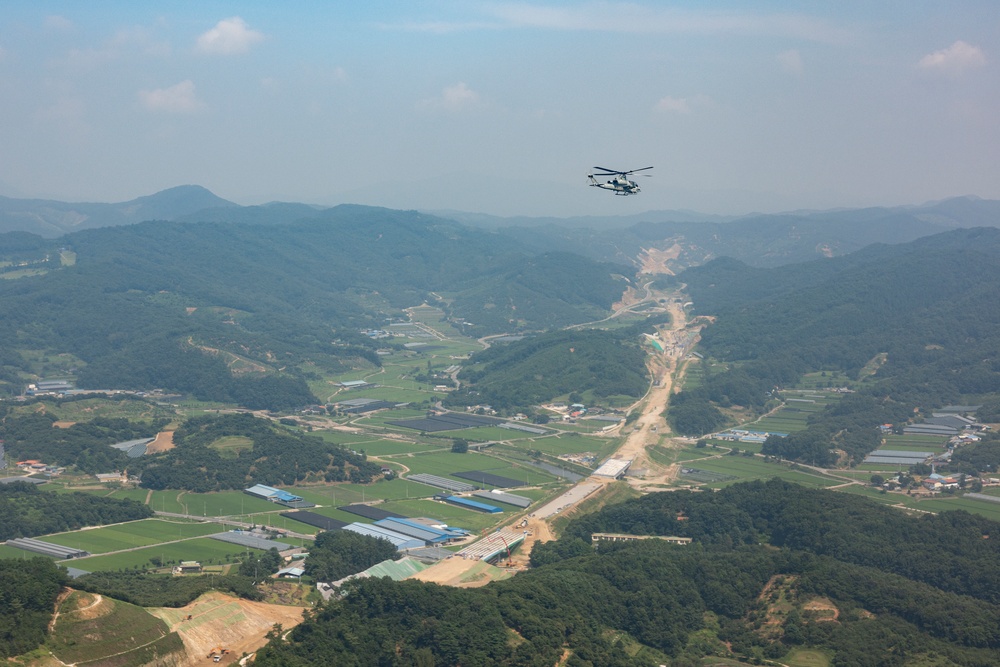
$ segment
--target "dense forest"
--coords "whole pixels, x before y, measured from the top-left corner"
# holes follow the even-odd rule
[[[73,587],[125,601],[142,607],[182,607],[211,590],[219,590],[247,599],[258,601],[264,596],[255,586],[254,576],[244,576],[239,574],[204,576],[175,576],[125,570],[120,572],[109,571],[89,573],[73,580]]]
[[[1000,312],[991,306],[1000,283],[1000,231],[991,228],[952,231],[899,246],[873,246],[848,256],[773,269],[754,269],[729,259],[686,270],[680,279],[686,284],[697,312],[717,315],[716,322],[705,330],[699,348],[706,355],[729,364],[729,371],[709,373],[700,387],[680,395],[670,417],[680,432],[696,433],[677,418],[686,410],[710,413],[709,405],[737,405],[760,410],[768,392],[790,383],[805,371],[840,370],[857,380],[866,366],[872,374],[858,389],[859,395],[815,417],[808,431],[769,446],[767,453],[824,465],[831,462],[830,447],[844,450],[856,462],[879,443],[874,428],[878,423],[896,423],[918,408],[926,410],[971,396],[1000,392],[1000,367],[982,360],[992,358],[1000,342]]]
[[[81,361],[77,381],[84,388],[161,388],[256,408],[281,409],[316,401],[303,381],[311,366],[335,372],[364,363],[378,365],[377,343],[360,334],[361,329],[381,326],[404,307],[438,301],[437,292],[449,293],[450,315],[471,323],[470,331],[479,335],[523,328],[534,330],[600,318],[624,290],[626,268],[566,254],[541,255],[530,246],[421,213],[343,205],[306,218],[265,225],[244,224],[156,222],[81,231],[41,245],[38,256],[58,257],[60,249],[74,253],[74,264],[50,267],[45,275],[0,282],[0,377],[9,394],[21,389],[16,371],[27,369],[20,350],[66,351]],[[0,235],[0,260],[29,253],[30,239],[21,233]]]
[[[1000,641],[994,629],[1000,624],[1000,547],[990,537],[1000,533],[1000,524],[959,511],[916,519],[861,498],[772,481],[735,485],[714,494],[684,492],[651,494],[572,521],[560,541],[538,544],[532,553],[533,570],[479,589],[452,589],[413,581],[363,580],[349,583],[347,595],[324,605],[293,631],[286,642],[273,641],[257,655],[259,665],[383,664],[572,665],[699,665],[703,655],[730,656],[753,662],[778,660],[797,647],[817,647],[831,653],[835,667],[910,664],[928,659],[943,665],[989,666],[1000,661]],[[602,543],[595,551],[589,539],[592,531],[691,536],[695,543],[684,547],[653,539],[628,543]],[[835,617],[819,615],[820,608],[836,611]]]
[[[135,500],[106,498],[79,492],[59,494],[39,490],[36,485],[24,482],[0,484],[0,540],[22,537],[31,537],[53,533],[74,530],[87,526],[96,526],[147,518],[153,515],[153,510]]]
[[[88,422],[79,422],[65,428],[54,427],[57,420],[52,416],[43,412],[35,412],[24,416],[7,415],[0,423],[0,440],[5,441],[5,448],[10,455],[18,460],[36,459],[48,464],[74,466],[81,471],[92,474],[124,470],[130,461],[125,453],[109,446],[117,443],[154,436],[167,422],[166,418],[149,422],[131,422],[123,418],[96,418]]]
[[[446,396],[445,404],[452,406],[487,404],[501,411],[525,410],[562,395],[576,394],[595,403],[612,396],[640,397],[648,387],[648,376],[645,366],[646,356],[639,343],[639,331],[645,327],[652,331],[653,319],[641,326],[611,331],[593,330],[569,330],[542,334],[509,344],[498,344],[474,355],[459,374],[463,388]]]
[[[320,532],[310,549],[305,568],[307,575],[316,581],[333,582],[362,571],[382,561],[399,558],[400,554],[392,543],[387,540],[342,530]]]
[[[0,560],[0,658],[9,658],[30,651],[44,642],[57,598],[66,582],[66,573],[48,558],[36,557],[23,560]]]
[[[250,414],[232,414],[217,416],[209,415],[188,419],[174,434],[174,448],[161,454],[134,459],[129,468],[130,473],[140,475],[142,487],[153,489],[183,489],[198,492],[245,488],[257,483],[268,485],[291,485],[305,480],[333,482],[342,481],[367,483],[381,476],[381,466],[367,461],[363,455],[355,454],[341,446],[328,443],[319,438],[282,428],[265,419],[259,419]],[[216,441],[227,436],[241,436],[252,440],[252,446],[241,450],[234,456],[224,456],[210,445]]]

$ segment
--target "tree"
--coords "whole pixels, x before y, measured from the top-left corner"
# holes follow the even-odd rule
[[[871,486],[876,486],[880,487],[884,484],[885,480],[883,476],[879,474],[873,474],[870,479]]]
[[[463,454],[468,452],[469,444],[467,440],[460,438],[454,438],[451,450],[454,454],[455,453]]]

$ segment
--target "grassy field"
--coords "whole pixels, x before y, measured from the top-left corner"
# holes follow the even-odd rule
[[[196,560],[204,564],[210,564],[237,561],[247,552],[247,548],[206,537],[200,537],[178,542],[170,543],[107,555],[99,555],[68,561],[61,563],[87,571],[101,571],[139,568],[150,565],[150,558],[159,558],[165,563],[187,560]],[[302,541],[289,538],[283,541],[298,544]]]
[[[69,547],[85,550],[93,554],[99,554],[183,539],[208,535],[219,532],[220,525],[188,521],[169,521],[157,519],[146,519],[116,525],[57,534],[46,536],[45,541]]]
[[[919,503],[918,508],[937,512],[951,510],[963,510],[986,517],[990,519],[1000,521],[1000,503],[957,496],[955,497],[937,497],[931,500],[924,500]]]
[[[831,663],[831,656],[820,650],[816,649],[796,648],[789,652],[781,661],[789,667],[828,667]]]
[[[606,438],[570,433],[550,437],[538,438],[529,443],[522,443],[527,449],[540,451],[556,456],[567,454],[576,454],[590,452],[600,456],[616,449],[623,441],[619,438]]]
[[[690,464],[691,468],[707,471],[732,478],[724,481],[712,482],[706,484],[713,488],[720,488],[736,482],[777,477],[809,487],[824,488],[844,483],[841,480],[811,472],[794,470],[785,465],[767,462],[758,457],[732,456],[722,456],[718,458],[701,460]]]
[[[241,491],[224,491],[208,493],[181,492],[176,494],[175,501],[182,509],[181,513],[199,516],[230,516],[283,511],[288,508],[246,494]],[[155,500],[150,503],[152,509],[159,511],[172,511],[160,509]]]

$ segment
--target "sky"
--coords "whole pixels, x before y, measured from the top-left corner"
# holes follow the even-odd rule
[[[357,2],[59,2],[8,0],[0,4],[0,195],[118,203],[179,185],[196,184],[241,205],[290,200],[325,205],[356,203],[405,209],[458,210],[505,216],[631,215],[650,210],[683,209],[720,214],[914,204],[965,194],[1000,200],[1000,5],[995,0],[786,2],[486,2],[449,0]],[[586,185],[594,166],[625,170],[651,166],[637,196],[621,197]]]

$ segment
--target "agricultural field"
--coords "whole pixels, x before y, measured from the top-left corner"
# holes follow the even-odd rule
[[[720,488],[736,482],[776,477],[808,487],[823,488],[843,484],[843,480],[806,471],[792,469],[785,465],[767,462],[759,457],[735,456],[721,456],[717,458],[701,460],[690,464],[690,468],[728,477],[728,479],[706,482],[711,488]],[[680,477],[678,481],[683,481],[686,477]]]
[[[150,566],[151,558],[159,558],[164,563],[174,563],[186,560],[195,560],[205,564],[212,564],[239,561],[247,552],[249,548],[204,537],[199,537],[178,542],[168,543],[127,551],[105,555],[99,555],[62,562],[64,564],[90,572],[140,568]],[[284,538],[282,542],[291,543],[301,547],[303,540],[294,538]]]
[[[903,435],[887,434],[884,438],[885,442],[883,449],[910,451],[925,451],[929,453],[941,453],[945,451],[947,447],[948,437],[944,436],[924,435]]]
[[[93,554],[100,554],[208,535],[220,532],[220,526],[215,524],[187,521],[170,521],[159,519],[142,520],[102,527],[49,535],[41,538],[48,542],[87,551]]]
[[[959,496],[953,497],[936,497],[930,500],[922,500],[917,507],[921,509],[938,512],[949,510],[962,510],[983,516],[995,521],[1000,520],[1000,503]]]
[[[169,491],[154,492],[154,497],[149,504],[154,511],[174,512],[196,516],[234,516],[283,511],[288,508],[246,494],[241,491],[227,491],[204,493]],[[174,507],[180,507],[180,510],[168,508],[171,495],[174,500]]]
[[[369,485],[347,484],[301,487],[296,487],[293,492],[301,496],[306,500],[321,506],[340,506],[377,500],[390,500],[404,498],[430,497],[438,490],[418,482],[399,478],[384,480]]]
[[[124,418],[134,421],[150,421],[155,418],[165,418],[174,419],[176,415],[173,409],[139,399],[92,398],[88,399],[67,401],[47,400],[27,405],[14,407],[15,414],[24,414],[42,411],[55,417],[59,420],[68,422],[89,421],[97,417]]]
[[[594,453],[599,459],[603,455],[611,452],[621,444],[621,438],[603,438],[571,433],[534,439],[529,442],[515,444],[527,450],[537,450],[555,456],[567,454],[577,454],[589,452]]]
[[[476,470],[487,471],[494,474],[525,482],[526,485],[537,485],[556,481],[555,477],[534,468],[517,466],[480,453],[470,451],[465,454],[456,454],[449,452],[413,455],[405,457],[396,457],[388,460],[404,464],[409,470],[409,474],[426,473],[441,476],[447,476],[452,473]]]

